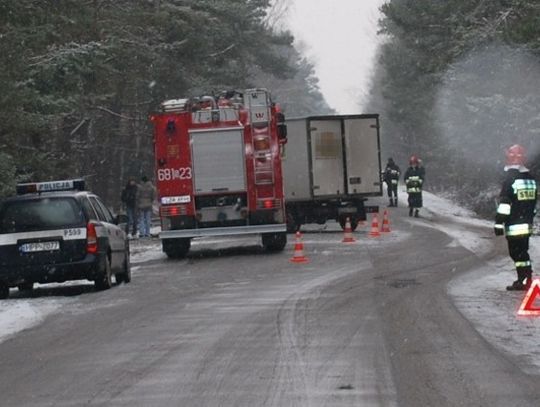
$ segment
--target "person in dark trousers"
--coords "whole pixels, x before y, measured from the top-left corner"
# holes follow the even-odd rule
[[[127,184],[121,193],[121,200],[123,204],[127,214],[128,220],[126,227],[126,233],[128,234],[128,238],[133,238],[137,236],[137,194],[138,188],[136,183],[134,179],[129,179]]]
[[[409,166],[404,175],[404,179],[408,196],[409,216],[413,216],[413,211],[415,217],[419,217],[419,210],[423,205],[422,189],[425,177],[425,169],[419,165],[419,160],[415,155],[411,155],[409,162]]]
[[[150,237],[150,231],[152,212],[153,204],[155,197],[155,189],[152,183],[146,176],[141,176],[141,183],[138,187],[138,207],[140,220],[139,225],[139,231],[141,237]]]
[[[388,162],[387,162],[383,177],[384,182],[387,184],[387,189],[390,207],[394,206],[397,207],[398,205],[398,187],[399,179],[401,174],[399,166],[397,166],[392,158],[388,158]]]
[[[538,188],[536,181],[525,166],[525,149],[519,145],[513,145],[506,151],[506,165],[504,169],[506,173],[500,195],[500,202],[498,206],[495,221],[494,231],[497,236],[506,235],[508,246],[509,254],[514,262],[517,274],[517,280],[505,288],[510,291],[519,290],[527,290],[532,282],[532,266],[529,254],[529,239],[532,233],[533,219],[536,213],[536,208]]]

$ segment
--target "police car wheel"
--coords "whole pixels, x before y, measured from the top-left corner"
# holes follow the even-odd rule
[[[24,292],[31,292],[33,289],[34,283],[32,282],[24,282],[26,283],[22,283],[17,286],[19,291]]]
[[[123,271],[120,273],[116,273],[115,276],[115,280],[117,284],[126,283],[126,284],[130,282],[131,280],[131,269],[130,265],[129,254],[127,254],[125,260],[124,258],[123,267]]]
[[[3,283],[0,283],[0,299],[7,299],[9,296],[9,286]]]
[[[105,268],[101,274],[101,275],[96,278],[94,284],[95,282],[95,288],[98,290],[106,290],[112,287],[112,275],[110,261],[108,258],[105,261]]]

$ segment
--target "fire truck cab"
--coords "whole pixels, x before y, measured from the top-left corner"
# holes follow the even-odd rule
[[[262,244],[268,251],[280,251],[286,246],[286,223],[280,148],[286,141],[285,119],[278,106],[271,101],[269,92],[265,89],[249,89],[242,92],[234,91],[224,92],[218,96],[205,96],[197,98],[168,100],[161,104],[161,112],[153,114],[156,180],[160,208],[162,249],[171,258],[183,258],[190,249],[191,239],[196,237],[258,234],[262,236]]]

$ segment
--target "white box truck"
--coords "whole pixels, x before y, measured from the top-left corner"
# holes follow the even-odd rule
[[[344,229],[346,220],[350,218],[353,231],[359,222],[366,220],[366,212],[377,212],[379,207],[365,205],[368,197],[382,196],[379,120],[379,114],[315,116],[287,120],[288,141],[283,150],[283,165],[288,231],[293,232],[299,229],[302,224],[311,223],[323,224],[330,219],[336,220]]]

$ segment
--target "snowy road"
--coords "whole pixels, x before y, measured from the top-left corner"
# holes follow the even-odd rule
[[[170,262],[160,252],[157,240],[133,244],[133,283],[96,294],[87,284],[38,289],[31,299],[17,294],[0,304],[0,357],[3,367],[0,373],[1,405],[14,406],[389,406],[538,406],[540,361],[535,339],[540,335],[538,319],[517,319],[516,312],[522,294],[504,292],[504,286],[514,278],[503,240],[494,240],[490,226],[429,196],[427,205],[438,210],[420,219],[409,219],[403,207],[391,211],[392,233],[373,240],[367,237],[368,225],[357,231],[357,245],[341,244],[342,233],[333,225],[313,228],[303,236],[309,265],[291,265],[292,244],[282,254],[266,254],[249,238],[225,242],[219,239],[194,244],[190,259]]]

